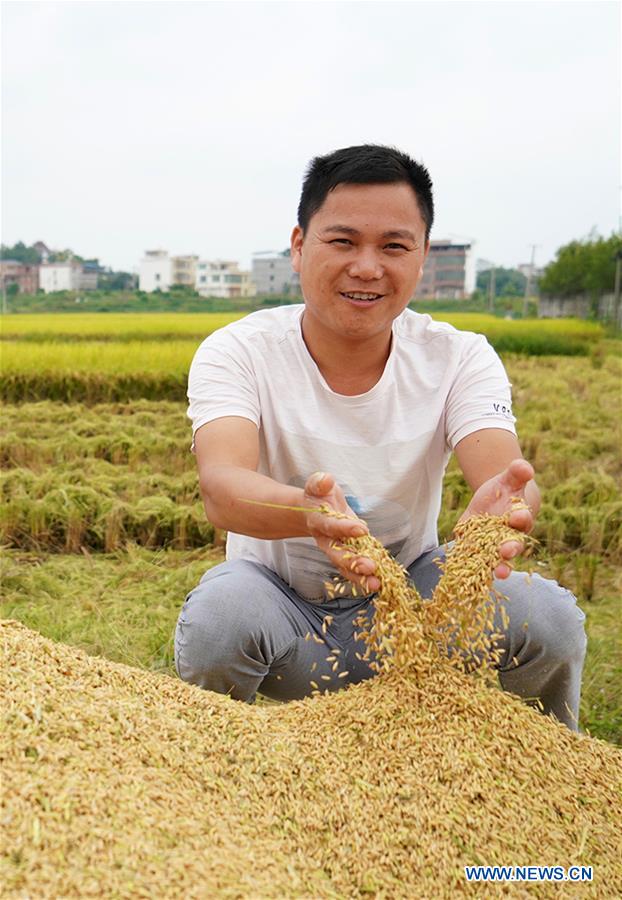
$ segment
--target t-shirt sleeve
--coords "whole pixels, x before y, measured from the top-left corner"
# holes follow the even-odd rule
[[[200,427],[216,419],[229,416],[247,418],[259,427],[261,418],[259,399],[255,375],[250,357],[242,341],[230,341],[218,334],[206,339],[197,350],[190,368],[188,382],[188,396],[189,404],[187,414],[192,422],[193,446],[195,433]]]
[[[515,423],[511,402],[511,386],[501,360],[483,336],[475,335],[465,347],[451,388],[448,395],[446,409],[446,438],[449,448],[453,450],[460,441],[469,434],[485,428],[500,428],[516,434]]]

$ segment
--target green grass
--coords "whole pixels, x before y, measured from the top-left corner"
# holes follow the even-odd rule
[[[124,551],[115,554],[59,555],[49,556],[18,551],[4,552],[2,559],[3,598],[0,604],[1,618],[17,619],[33,629],[55,640],[77,646],[92,654],[143,668],[174,672],[172,644],[174,626],[184,595],[195,586],[204,572],[222,557],[222,551],[205,549],[191,553],[169,550],[151,551],[129,545]]]

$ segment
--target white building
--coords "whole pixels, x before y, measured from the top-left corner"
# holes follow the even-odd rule
[[[301,297],[299,274],[292,270],[290,251],[286,250],[281,252],[275,251],[268,251],[255,253],[252,262],[252,278],[258,294],[279,295]]]
[[[147,292],[153,292],[157,290],[166,291],[170,288],[172,282],[173,266],[167,250],[147,250],[143,259],[141,260],[139,270],[139,290]]]
[[[251,273],[240,269],[238,263],[234,261],[214,260],[215,261],[199,260],[196,265],[196,280],[195,285],[196,289],[202,296],[224,298],[247,297],[255,296],[255,286],[251,279]]]
[[[85,271],[80,263],[73,260],[42,264],[39,268],[39,287],[46,293],[61,291],[82,291],[95,290],[97,286],[97,271]]]
[[[198,260],[198,256],[192,255],[174,256],[171,259],[172,268],[171,277],[171,284],[194,288],[195,286],[197,273],[196,268]]]

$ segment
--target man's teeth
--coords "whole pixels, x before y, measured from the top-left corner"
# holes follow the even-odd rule
[[[383,295],[377,294],[357,292],[344,292],[345,296],[351,299],[360,300],[366,300],[370,301],[375,300],[381,297]]]

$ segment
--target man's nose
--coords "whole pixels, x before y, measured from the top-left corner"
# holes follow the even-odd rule
[[[373,280],[380,279],[384,273],[384,269],[374,250],[370,248],[359,248],[355,256],[350,262],[348,269],[348,274],[353,278],[358,278],[364,280]]]

